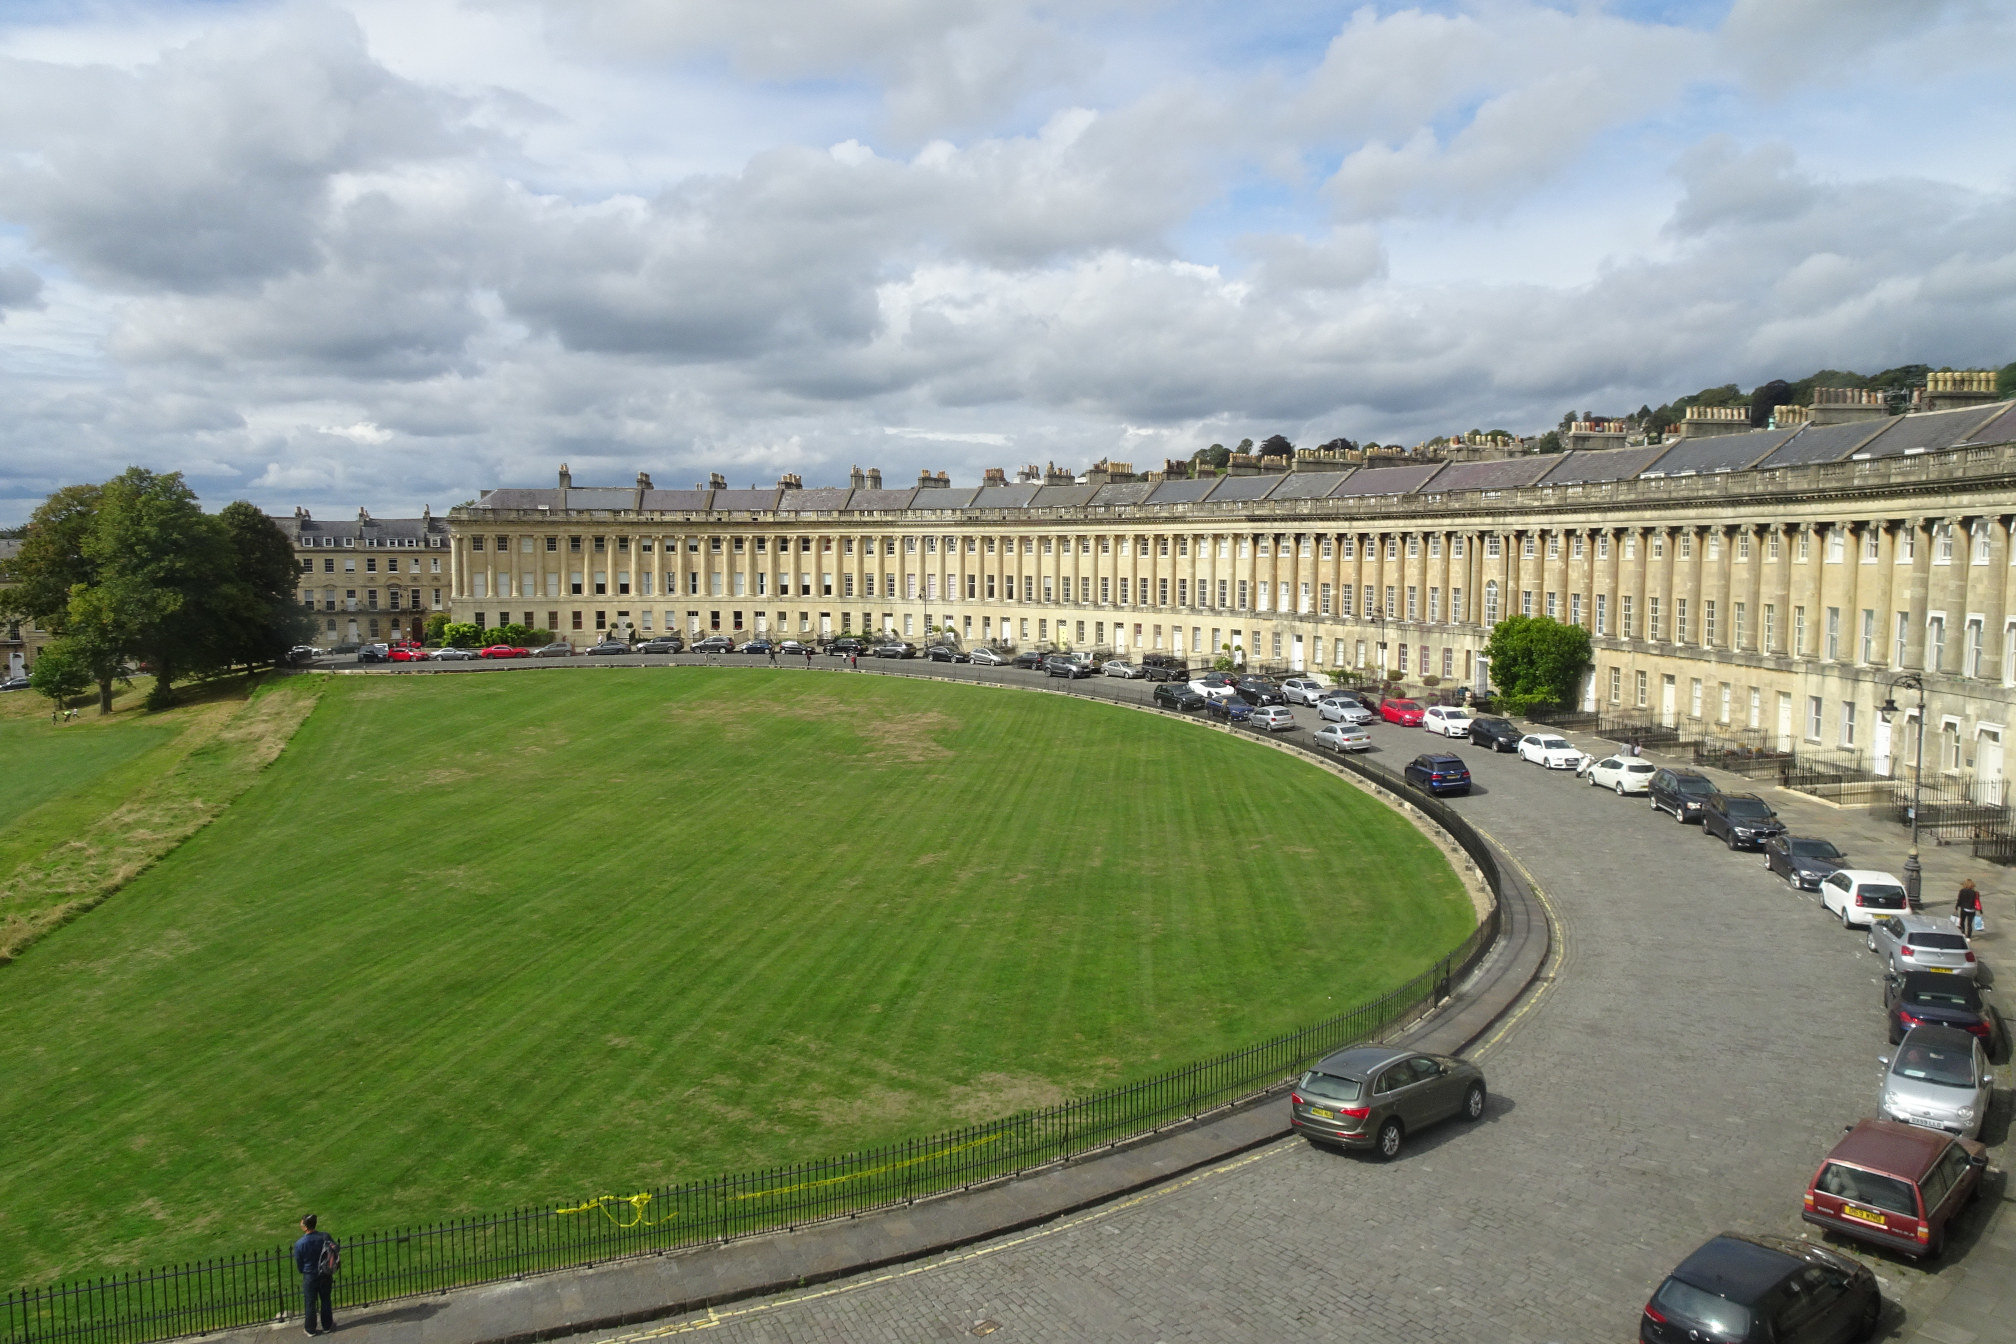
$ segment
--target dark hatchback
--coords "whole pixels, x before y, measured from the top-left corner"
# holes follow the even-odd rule
[[[1935,971],[1911,971],[1888,977],[1885,983],[1885,1005],[1889,1020],[1889,1041],[1897,1045],[1906,1031],[1916,1026],[1933,1025],[1952,1027],[1975,1035],[1992,1056],[1996,1048],[1994,1015],[1982,997],[1983,992],[1973,977]]]
[[[1681,768],[1661,768],[1654,776],[1648,789],[1652,809],[1670,813],[1679,822],[1699,821],[1705,804],[1717,791],[1713,783],[1699,771]]]
[[[1184,712],[1191,712],[1205,707],[1209,698],[1190,689],[1187,685],[1180,683],[1166,683],[1155,687],[1152,699],[1156,705]]]
[[[860,639],[852,637],[844,637],[833,641],[828,645],[826,651],[830,656],[839,657],[858,656],[869,652],[868,646]]]
[[[1220,718],[1232,723],[1243,723],[1250,720],[1254,708],[1238,698],[1206,697],[1205,712],[1211,717]]]
[[[1865,1266],[1822,1245],[1786,1237],[1726,1233],[1709,1240],[1684,1260],[1660,1285],[1644,1308],[1638,1337],[1645,1344],[1843,1344],[1869,1336],[1879,1322],[1883,1304],[1874,1274]]]
[[[1830,874],[1849,865],[1848,857],[1831,842],[1823,839],[1780,834],[1766,841],[1763,848],[1767,870],[1786,879],[1787,884],[1800,889],[1817,891],[1822,881]]]
[[[1050,654],[1042,650],[1025,650],[1016,654],[1012,664],[1015,668],[1030,670],[1042,670]]]
[[[940,643],[926,647],[925,656],[932,661],[956,663],[970,661],[970,655],[952,645]]]
[[[1471,777],[1462,759],[1454,755],[1430,753],[1417,756],[1406,765],[1404,773],[1408,781],[1432,794],[1468,793],[1471,789]]]
[[[665,636],[644,641],[636,646],[635,652],[647,654],[677,654],[683,652],[685,648],[684,640],[677,636]]]
[[[1785,832],[1786,827],[1769,804],[1755,794],[1729,794],[1718,791],[1703,802],[1701,812],[1702,834],[1722,838],[1729,849],[1757,849],[1770,839]]]
[[[887,658],[906,659],[915,657],[917,652],[914,646],[904,641],[889,641],[877,645],[867,652],[878,658]]]
[[[1285,694],[1279,685],[1264,678],[1256,677],[1241,677],[1234,684],[1235,693],[1250,706],[1259,707],[1285,704]]]
[[[1514,752],[1523,734],[1512,722],[1504,718],[1486,717],[1472,718],[1469,735],[1470,741],[1475,745],[1486,747],[1501,753]]]

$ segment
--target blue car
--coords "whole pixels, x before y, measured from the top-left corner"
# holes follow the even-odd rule
[[[1460,758],[1453,755],[1436,753],[1417,756],[1405,768],[1405,775],[1408,781],[1435,795],[1450,793],[1469,793],[1471,786],[1471,778],[1466,766]]]
[[[1232,723],[1243,723],[1251,718],[1253,707],[1241,699],[1212,697],[1208,699],[1205,707],[1207,715],[1226,720]]]

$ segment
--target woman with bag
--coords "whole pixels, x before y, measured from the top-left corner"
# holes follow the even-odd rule
[[[1974,934],[1981,915],[1981,896],[1972,879],[1965,879],[1961,885],[1956,900],[1956,921],[1963,936],[1971,938]]]

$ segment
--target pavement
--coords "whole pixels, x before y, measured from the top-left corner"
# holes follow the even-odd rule
[[[1589,1340],[1628,1337],[1647,1293],[1695,1245],[1725,1228],[1803,1235],[1798,1194],[1841,1127],[1873,1111],[1884,1036],[1877,968],[1861,941],[1764,871],[1758,856],[1733,853],[1631,800],[1459,743],[1480,787],[1454,805],[1510,855],[1554,917],[1550,958],[1531,989],[1469,1044],[1494,1094],[1484,1121],[1423,1133],[1392,1165],[1318,1150],[1282,1135],[1286,1106],[1276,1099],[1111,1155],[890,1215],[723,1247],[769,1275],[753,1289],[726,1287],[714,1250],[393,1304],[344,1323],[373,1344],[464,1344],[594,1328],[600,1344],[629,1344],[697,1330],[748,1341],[950,1338],[1246,1341],[1308,1335],[1337,1340]],[[2006,1167],[2012,1080],[2005,1047],[1987,1138],[1994,1147],[1989,1185],[1941,1258],[1924,1266],[1835,1240],[1875,1269],[1888,1304],[1879,1338],[1957,1344],[2016,1339],[2016,1231]],[[1907,839],[1900,827],[1781,790],[1764,791],[1797,833],[1831,837],[1862,866],[1900,868]],[[1991,977],[2016,919],[2008,874],[1953,847],[1928,846],[1923,855],[1928,908],[1942,911],[1963,875],[1982,885],[1989,928],[1976,943]],[[1416,730],[1376,726],[1377,755],[1391,768],[1439,743]],[[1145,702],[1142,682],[1070,682],[1068,690]],[[939,666],[931,673],[1044,685],[1028,673]]]

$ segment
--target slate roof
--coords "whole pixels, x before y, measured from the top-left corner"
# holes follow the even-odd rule
[[[779,506],[782,511],[802,513],[833,512],[844,509],[851,491],[846,487],[813,487],[783,492]]]
[[[1350,471],[1336,472],[1292,472],[1282,478],[1280,484],[1269,497],[1270,501],[1326,499],[1351,475]]]
[[[1018,509],[1028,507],[1029,502],[1042,487],[1026,484],[981,487],[968,507],[974,509]]]
[[[1028,507],[1037,508],[1078,507],[1089,503],[1101,487],[1085,485],[1041,486]]]
[[[1177,481],[1165,480],[1147,500],[1148,505],[1192,504],[1204,501],[1224,479],[1216,476],[1210,478]]]
[[[1791,439],[1756,465],[1761,468],[1768,468],[1838,461],[1891,427],[1892,419],[1886,418],[1818,427],[1805,426]]]
[[[1264,475],[1225,478],[1219,488],[1211,497],[1212,503],[1239,502],[1256,502],[1267,498],[1285,480],[1281,475]]]
[[[370,518],[362,522],[354,518],[333,520],[303,519],[291,514],[271,516],[276,526],[296,544],[320,545],[326,537],[339,547],[346,538],[355,546],[402,546],[424,544],[445,545],[449,532],[447,518]]]
[[[574,487],[566,490],[563,507],[570,510],[630,510],[636,508],[637,492],[634,487]]]
[[[1502,490],[1532,485],[1544,474],[1559,463],[1559,456],[1545,455],[1486,461],[1451,463],[1433,480],[1433,488],[1438,493],[1460,490]]]
[[[1975,430],[1996,418],[1994,407],[1978,405],[1959,409],[1905,416],[1893,419],[1884,435],[1854,451],[1853,458],[1885,458],[1950,447],[1957,443],[1970,441]]]
[[[1368,468],[1356,472],[1339,487],[1334,497],[1393,495],[1412,493],[1426,485],[1446,464],[1440,463],[1423,464],[1383,468]]]
[[[717,511],[771,511],[775,509],[781,492],[775,487],[770,488],[732,489],[715,491],[711,507]]]
[[[1144,481],[1110,483],[1100,487],[1092,502],[1099,507],[1137,504],[1143,502],[1154,488],[1156,483]]]
[[[646,490],[643,507],[646,511],[679,512],[706,511],[710,509],[714,491],[710,489],[696,488],[692,489]]]
[[[1672,445],[1653,463],[1640,473],[1644,478],[1725,472],[1750,467],[1800,432],[1798,427],[1773,430],[1767,429],[1681,441]]]
[[[1996,444],[2016,441],[2016,403],[2004,403],[2000,410],[1988,423],[1975,430],[1968,441],[1979,444]]]
[[[1662,445],[1593,450],[1578,450],[1564,454],[1540,480],[1539,484],[1550,486],[1626,480],[1633,478],[1668,450]]]
[[[549,489],[502,488],[485,492],[474,504],[479,508],[512,509],[534,509],[544,506],[549,508],[558,507],[558,490]]]
[[[915,486],[898,489],[887,489],[877,490],[861,489],[855,490],[844,508],[845,512],[898,511],[908,508],[918,490]]]

